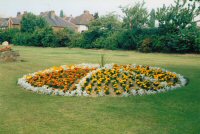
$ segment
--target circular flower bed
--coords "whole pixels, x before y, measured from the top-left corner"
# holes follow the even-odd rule
[[[50,68],[45,70],[26,75],[18,80],[18,84],[24,88],[31,91],[39,93],[51,95],[72,96],[104,96],[108,95],[115,96],[123,96],[136,95],[153,94],[175,89],[185,85],[186,84],[186,80],[182,75],[163,69],[156,67],[137,65],[133,64],[123,65],[111,64],[107,64],[103,67],[97,64],[79,64],[69,66],[65,65],[63,66]]]

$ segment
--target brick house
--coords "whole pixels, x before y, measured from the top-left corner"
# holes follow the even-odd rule
[[[4,18],[0,18],[0,28],[3,29],[17,28],[20,29],[21,28],[21,24],[20,23],[22,19],[23,15],[19,12],[18,12],[16,17]],[[24,12],[25,15],[27,12]]]

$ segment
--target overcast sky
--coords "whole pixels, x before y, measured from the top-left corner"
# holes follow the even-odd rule
[[[82,10],[88,10],[92,13],[97,12],[101,15],[114,11],[117,13],[121,14],[119,7],[121,4],[121,6],[125,6],[130,4],[134,4],[136,2],[142,0],[0,0],[0,15],[1,17],[5,17],[16,16],[17,12],[21,12],[25,11],[32,12],[35,14],[40,14],[38,13],[51,10],[55,10],[57,15],[59,15],[60,10],[62,9],[67,16],[72,15],[74,16],[79,15],[84,11]],[[146,4],[146,6],[149,10],[153,8],[161,7],[164,4],[168,5],[173,3],[174,0],[144,0]]]

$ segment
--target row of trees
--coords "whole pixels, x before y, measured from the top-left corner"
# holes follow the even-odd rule
[[[167,7],[164,4],[163,7],[156,10],[153,9],[150,14],[144,6],[144,3],[137,3],[136,5],[128,7],[123,7],[121,8],[124,15],[121,22],[119,17],[115,15],[111,14],[101,17],[91,22],[89,26],[89,30],[81,35],[73,44],[74,46],[86,48],[96,48],[117,49],[138,50],[142,52],[161,52],[184,53],[200,53],[200,30],[197,26],[194,18],[198,16],[200,12],[200,7],[196,6],[196,2],[190,2],[177,0],[174,5]]]
[[[15,44],[22,45],[31,45],[45,47],[70,47],[93,48],[115,49],[138,50],[142,52],[161,52],[184,53],[200,53],[200,30],[197,26],[194,20],[199,15],[200,11],[200,6],[197,6],[199,3],[193,1],[188,3],[188,1],[184,1],[176,0],[175,5],[171,5],[167,7],[164,5],[156,10],[153,9],[151,12],[148,12],[143,3],[138,3],[133,6],[125,7],[121,7],[121,9],[124,14],[123,18],[114,14],[109,14],[104,16],[98,17],[93,21],[89,25],[89,30],[81,34],[75,33],[72,31],[66,29],[58,32],[54,32],[43,19],[32,14],[28,14],[23,17],[21,24],[21,31],[14,29],[6,31],[0,32],[0,41],[2,37],[2,39],[7,40]]]

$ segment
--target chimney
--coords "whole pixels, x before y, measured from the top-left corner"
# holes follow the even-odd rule
[[[52,18],[56,16],[55,11],[50,11],[49,14],[50,17]]]
[[[21,16],[21,12],[17,12],[17,17]]]
[[[24,15],[28,13],[27,11],[24,11]]]
[[[84,10],[84,14],[89,14],[91,13],[87,10]]]

